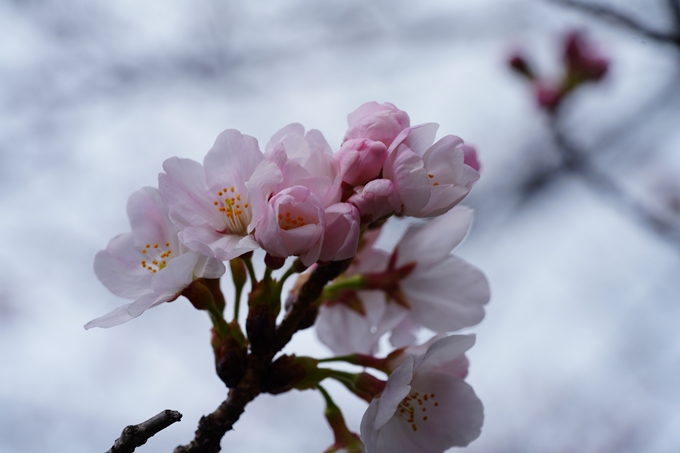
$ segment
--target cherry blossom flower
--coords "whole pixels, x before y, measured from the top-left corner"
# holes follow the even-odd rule
[[[271,187],[283,180],[281,170],[272,162],[265,160],[256,140],[235,130],[226,130],[218,136],[213,146],[205,157],[203,166],[193,160],[174,157],[166,160],[163,165],[165,172],[159,175],[159,187],[161,195],[171,210],[171,219],[180,229],[180,239],[188,248],[224,261],[234,258],[260,247],[251,235],[265,211],[266,198],[272,191]]]
[[[341,147],[333,156],[338,160],[343,183],[352,186],[363,185],[378,177],[387,156],[387,147],[381,142],[365,139],[351,139],[344,142]]]
[[[341,203],[341,175],[338,161],[332,155],[329,146],[319,131],[311,130],[306,133],[302,125],[293,123],[278,131],[266,146],[266,157],[281,169],[282,179],[274,188],[275,195],[270,199],[265,210],[262,222],[255,233],[256,239],[271,256],[282,258],[297,254],[305,265],[310,265],[318,260],[327,261],[347,259],[355,255],[359,237],[360,221],[359,212],[356,207],[348,203]]]
[[[342,302],[323,304],[320,309],[316,327],[317,335],[320,341],[326,345],[337,355],[356,353],[375,355],[378,351],[379,341],[383,335],[396,327],[407,314],[404,308],[396,304],[387,302],[384,293],[380,291],[358,291],[357,295],[361,303],[361,312],[354,307]]]
[[[433,144],[438,126],[435,122],[407,128],[392,142],[383,169],[383,176],[392,181],[402,201],[402,213],[409,216],[426,217],[437,216],[449,210],[466,196],[475,181],[479,179],[479,172],[465,162],[465,152],[462,139],[452,135],[445,136]]]
[[[424,225],[414,225],[409,228],[391,255],[386,251],[371,247],[363,248],[355,259],[356,263],[346,273],[347,279],[358,274],[363,278],[359,284],[363,290],[343,292],[334,300],[323,304],[320,309],[317,327],[318,338],[337,354],[357,353],[375,354],[380,336],[391,331],[390,341],[394,347],[408,346],[415,341],[415,334],[422,326],[437,332],[450,332],[478,324],[484,318],[484,306],[490,299],[488,283],[483,273],[463,260],[450,253],[465,237],[472,223],[472,210],[465,207],[457,207]]]
[[[354,139],[364,138],[381,142],[389,146],[399,133],[410,126],[410,120],[406,112],[400,110],[394,105],[388,102],[381,104],[374,102],[367,102],[348,115],[348,128],[343,141]]]
[[[198,278],[219,278],[225,271],[225,266],[220,261],[188,250],[178,239],[178,230],[169,218],[168,209],[162,200],[157,189],[146,187],[132,194],[128,200],[127,209],[132,232],[113,237],[106,249],[97,253],[94,264],[95,274],[113,294],[136,301],[124,305],[109,313],[86,324],[84,328],[101,327],[110,327],[124,323],[140,315],[146,310],[156,305],[176,299],[185,288]]]
[[[473,390],[464,380],[467,374],[467,360],[463,354],[474,344],[474,336],[453,335],[439,340],[430,345],[424,354],[416,357],[409,355],[390,375],[383,393],[371,402],[361,421],[361,438],[365,445],[367,453],[441,453],[453,446],[466,446],[479,436],[483,422],[483,407]]]
[[[450,253],[462,242],[471,227],[474,212],[468,207],[457,207],[423,226],[411,226],[402,238],[393,253],[395,269],[414,264],[413,270],[399,283],[399,288],[408,306],[408,317],[417,325],[426,327],[436,332],[449,332],[478,324],[484,318],[484,306],[490,299],[489,287],[485,276],[480,270]]]
[[[331,149],[324,137],[318,130],[311,130],[305,133],[305,129],[301,124],[293,123],[279,130],[266,145],[265,150],[266,158],[276,164],[282,172],[282,179],[274,188],[274,193],[296,185],[305,186],[315,194],[325,208],[341,201],[341,178],[339,164],[332,154]]]
[[[297,255],[305,266],[309,266],[319,259],[326,226],[324,208],[317,196],[304,186],[298,185],[283,190],[275,195],[269,200],[262,219],[255,233],[255,238],[270,255],[280,258]]]

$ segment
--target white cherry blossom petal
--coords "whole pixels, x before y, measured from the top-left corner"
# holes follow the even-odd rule
[[[456,207],[444,215],[434,219],[426,225],[411,226],[398,244],[397,267],[412,262],[417,262],[420,269],[424,270],[446,258],[451,252],[456,247],[465,239],[472,225],[473,211],[467,207]]]
[[[94,270],[98,278],[110,292],[118,296],[126,298],[137,298],[151,291],[151,274],[145,269],[140,266],[140,256],[138,247],[134,243],[134,238],[131,232],[114,237],[105,250],[100,251],[95,255]]]
[[[484,318],[484,306],[489,300],[490,296],[488,283],[483,273],[463,260],[455,256],[451,256],[425,272],[415,272],[402,281],[401,287],[411,307],[409,315],[416,322],[437,332],[443,332],[452,331],[478,324]]]

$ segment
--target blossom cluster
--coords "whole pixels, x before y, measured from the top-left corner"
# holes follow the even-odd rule
[[[247,352],[269,351],[274,324],[281,308],[280,293],[286,277],[300,273],[289,298],[294,301],[315,269],[346,260],[346,270],[324,287],[321,295],[309,308],[319,339],[338,355],[323,360],[283,355],[273,362],[261,387],[267,392],[278,393],[292,389],[320,389],[327,401],[326,415],[337,442],[326,451],[409,452],[441,452],[452,446],[465,446],[479,435],[483,419],[482,404],[465,381],[468,365],[465,353],[474,343],[474,336],[446,334],[481,322],[489,295],[488,283],[481,271],[450,253],[466,237],[472,222],[472,209],[457,206],[479,178],[480,167],[475,148],[450,134],[435,141],[438,125],[433,123],[411,126],[409,116],[391,103],[368,102],[348,115],[348,128],[340,146],[334,150],[321,133],[293,123],[276,132],[261,150],[257,140],[232,129],[221,132],[201,163],[176,156],[164,161],[157,188],[145,187],[129,197],[127,208],[132,232],[113,237],[106,249],[96,254],[94,266],[98,278],[112,293],[133,301],[86,324],[86,328],[115,326],[137,317],[150,308],[185,295],[196,308],[208,311],[213,322],[213,342],[218,376],[232,389],[243,379]],[[320,383],[325,378],[334,378],[370,403],[361,423],[361,440],[348,431],[336,407]],[[392,252],[374,246],[384,222],[393,215],[433,219],[412,225]],[[225,300],[218,283],[225,271],[227,261],[237,290],[233,321],[224,319]],[[248,278],[252,279],[246,339],[237,321],[242,288]],[[354,374],[317,366],[339,360],[386,373],[385,381],[365,372]],[[252,251],[263,248],[267,273],[258,281],[251,262]],[[293,266],[276,282],[270,272],[283,266],[287,257],[298,257]],[[387,334],[394,351],[379,359],[380,339]],[[422,328],[436,335],[427,343],[416,345]]]
[[[599,82],[608,72],[609,60],[600,54],[595,45],[587,39],[584,33],[580,31],[573,31],[566,34],[564,38],[562,59],[563,63],[563,73],[559,81],[550,80],[538,76],[535,71],[524,56],[518,53],[512,56],[509,61],[510,67],[532,83],[538,105],[551,113],[555,112],[569,94],[579,87],[588,82]]]

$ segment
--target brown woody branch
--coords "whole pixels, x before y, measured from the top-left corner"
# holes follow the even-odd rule
[[[651,29],[634,19],[620,12],[603,5],[594,4],[573,0],[549,0],[555,3],[581,10],[592,15],[609,21],[643,36],[656,41],[680,46],[680,29],[673,33],[665,33]],[[677,0],[669,0],[669,6],[674,16],[680,9]]]
[[[162,430],[181,420],[182,414],[176,411],[170,410],[164,410],[153,417],[137,425],[130,425],[124,428],[121,435],[107,453],[130,453],[134,452],[136,448],[146,443],[147,440]]]
[[[245,409],[246,405],[261,393],[263,380],[274,356],[289,342],[295,332],[299,330],[300,323],[309,307],[320,297],[325,285],[346,270],[350,263],[351,259],[343,261],[333,262],[325,266],[318,266],[312,273],[310,277],[300,290],[290,309],[276,330],[276,339],[266,351],[257,353],[249,352],[245,375],[236,386],[230,389],[227,399],[212,413],[201,418],[193,440],[187,446],[178,446],[173,453],[216,453],[220,451],[220,442],[225,433],[231,429]]]

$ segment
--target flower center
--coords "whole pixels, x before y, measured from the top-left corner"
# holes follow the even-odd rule
[[[287,231],[288,230],[293,229],[304,226],[307,224],[302,216],[293,217],[290,212],[286,212],[285,217],[282,213],[278,215],[278,219],[280,228]]]
[[[432,185],[435,186],[439,186],[439,182],[437,182],[434,180],[435,176],[434,174],[428,173],[428,176]]]
[[[214,205],[224,214],[226,220],[227,226],[222,232],[226,234],[230,234],[247,235],[247,227],[251,220],[251,213],[249,207],[249,203],[242,201],[242,195],[236,191],[233,185],[228,189],[225,187],[221,190],[217,192],[219,199],[214,201]]]
[[[434,393],[426,394],[421,394],[418,392],[413,392],[404,398],[399,404],[396,413],[399,417],[403,418],[411,427],[414,432],[418,430],[418,424],[427,422],[429,417],[431,417],[433,408],[439,406],[439,404]],[[428,408],[430,413],[428,416]]]
[[[154,274],[158,271],[166,267],[167,263],[171,258],[172,253],[169,242],[165,242],[165,244],[148,244],[141,250],[141,254],[147,259],[141,259],[141,266],[149,271],[149,272]]]

